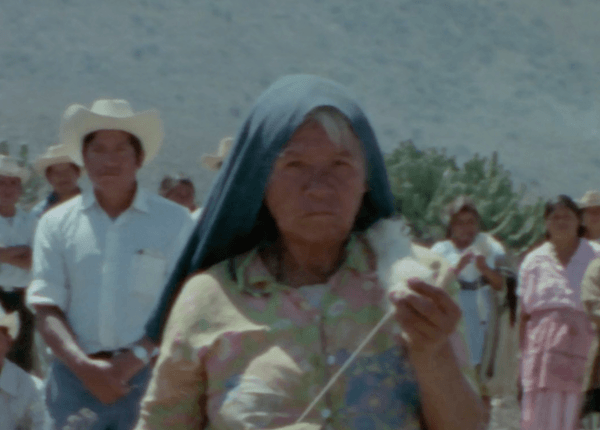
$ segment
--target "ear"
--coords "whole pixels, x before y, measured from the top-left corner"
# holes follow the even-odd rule
[[[138,170],[142,167],[144,162],[145,156],[145,152],[142,150],[139,155],[139,157],[136,153],[136,166]]]

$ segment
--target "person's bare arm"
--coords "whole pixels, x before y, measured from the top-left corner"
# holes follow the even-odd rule
[[[26,270],[30,270],[32,263],[32,251],[30,247],[25,245],[15,246],[10,247],[0,248],[0,262],[12,265],[20,268]]]
[[[147,365],[144,362],[135,356],[131,350],[127,350],[126,352],[116,355],[111,361],[119,378],[127,382]],[[141,346],[145,349],[147,354],[150,359],[150,365],[153,365],[157,358],[153,356],[157,346],[147,337],[145,336],[135,344]]]
[[[36,326],[44,340],[51,349],[56,357],[66,365],[82,382],[91,393],[104,403],[113,403],[129,392],[127,381],[121,378],[112,363],[107,360],[92,359],[86,355],[79,345],[76,338],[63,313],[57,306],[35,305],[36,315]]]
[[[461,315],[460,308],[445,291],[416,280],[410,280],[409,284],[410,292],[391,298],[397,309],[396,318],[403,329],[403,338],[408,348],[410,361],[415,371],[421,397],[424,418],[429,430],[476,430],[485,428],[485,414],[482,401],[463,374],[450,342],[450,337],[455,331]]]
[[[486,278],[489,284],[494,290],[501,291],[504,285],[504,278],[498,270],[493,269],[488,266],[486,260],[484,256],[477,256],[475,262],[476,260],[476,265],[481,274]]]

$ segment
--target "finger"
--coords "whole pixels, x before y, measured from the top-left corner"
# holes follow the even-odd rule
[[[423,329],[424,333],[431,336],[448,335],[455,330],[459,320],[459,316],[452,315],[448,315],[439,310],[429,299],[413,295],[408,295],[396,302],[396,318],[402,325],[407,324],[415,325]]]
[[[453,317],[460,317],[460,308],[448,293],[443,289],[428,284],[418,279],[408,279],[408,285],[409,289],[432,300],[440,310],[446,314]]]
[[[409,337],[411,340],[418,342],[433,342],[447,337],[451,334],[433,325],[410,307],[403,304],[400,308],[396,316],[397,321]]]
[[[414,340],[416,338],[429,341],[433,340],[435,338],[433,326],[428,322],[423,320],[423,318],[407,305],[403,303],[404,304],[399,305],[395,316],[396,320],[404,332],[409,335],[410,338]]]

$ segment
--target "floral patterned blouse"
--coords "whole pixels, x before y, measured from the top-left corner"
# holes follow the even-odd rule
[[[367,246],[354,235],[346,247],[346,260],[326,285],[294,288],[278,283],[266,268],[256,250],[220,263],[188,280],[171,314],[165,333],[160,355],[144,400],[137,429],[271,429],[292,425],[386,311],[381,305],[385,292],[378,284]],[[398,339],[399,327],[391,321],[375,337],[306,418],[307,428],[356,429],[422,429],[419,392],[415,376]]]

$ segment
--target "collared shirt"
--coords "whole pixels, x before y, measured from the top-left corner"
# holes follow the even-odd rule
[[[33,280],[28,291],[28,305],[55,305],[63,311],[82,348],[86,353],[123,348],[142,337],[144,325],[157,302],[166,281],[167,270],[174,265],[173,261],[183,239],[178,236],[189,233],[190,216],[186,209],[163,198],[138,189],[131,206],[113,221],[99,205],[92,190],[47,212],[39,222],[34,241]]]
[[[43,430],[50,429],[50,418],[46,409],[43,397],[42,385],[42,381],[35,377],[30,375],[8,360],[4,360],[0,376],[0,430]]]
[[[39,202],[32,208],[30,213],[39,219],[50,207],[58,201],[58,195],[53,191],[45,198]]]
[[[346,261],[326,284],[294,288],[278,283],[264,265],[257,250],[220,263],[187,282],[170,315],[154,375],[142,404],[140,419],[136,429],[223,429],[276,428],[292,424],[357,347],[386,311],[381,305],[385,294],[372,267],[373,259],[363,241],[353,236],[346,248]],[[421,410],[418,385],[404,349],[397,340],[398,326],[392,321],[383,327],[305,419],[314,428],[351,429],[419,429]]]
[[[17,207],[15,215],[12,218],[0,217],[0,247],[6,247],[24,245],[31,246],[37,221],[35,217]],[[23,288],[29,284],[31,277],[30,270],[25,270],[10,264],[2,263],[0,266],[0,285],[6,289]]]

